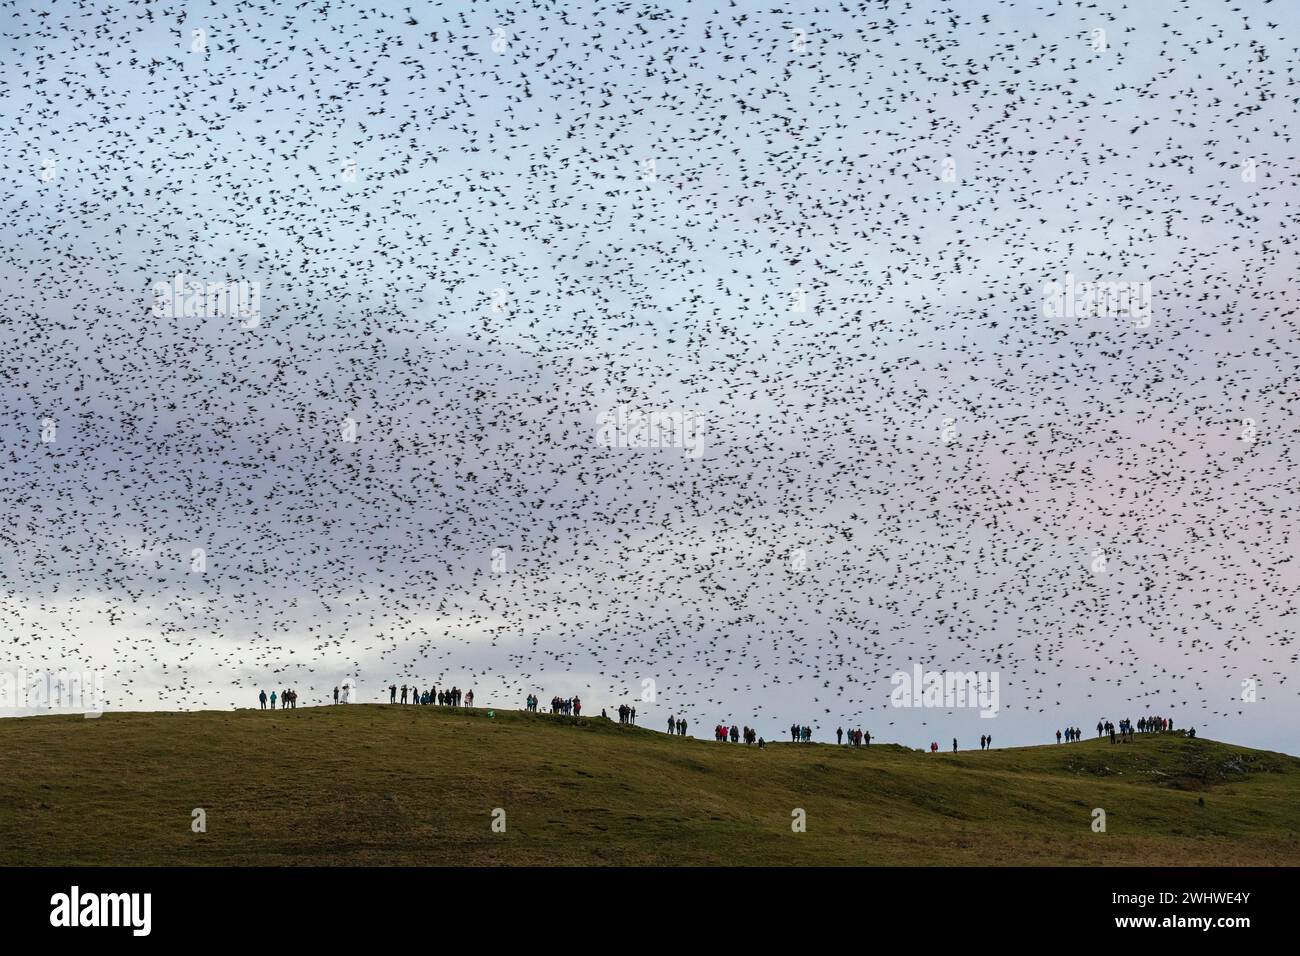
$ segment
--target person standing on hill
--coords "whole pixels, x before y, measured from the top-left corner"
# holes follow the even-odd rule
[[[953,752],[957,752],[958,748],[958,742],[956,738],[954,738],[953,741]]]
[[[336,685],[333,690],[333,702],[336,706],[339,702],[339,687]]]
[[[837,744],[843,744],[843,731],[842,727],[837,727],[836,733],[837,735]]]
[[[270,697],[270,702],[272,710],[276,709],[276,704],[277,694],[275,690],[272,690]]]
[[[265,711],[267,702],[267,696],[265,690],[261,690],[259,694],[260,709]]]

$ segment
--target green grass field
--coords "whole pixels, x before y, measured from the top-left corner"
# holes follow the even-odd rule
[[[410,706],[350,705],[271,712],[109,713],[98,719],[58,716],[0,720],[0,863],[11,865],[557,864],[1104,865],[1300,865],[1300,759],[1201,739],[1142,735],[1126,746],[1107,741],[934,755],[883,744],[857,750],[824,744],[753,747],[677,738],[604,720]],[[806,810],[806,833],[791,832],[793,809]],[[1107,833],[1092,832],[1093,808],[1106,811]],[[193,809],[206,811],[206,833],[192,832]],[[505,833],[492,832],[493,809],[505,810]]]

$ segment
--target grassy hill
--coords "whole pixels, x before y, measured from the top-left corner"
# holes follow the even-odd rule
[[[856,750],[828,745],[775,744],[764,749],[679,738],[595,719],[420,707],[351,705],[271,712],[109,713],[96,720],[59,716],[0,720],[0,864],[517,864],[1099,864],[1300,865],[1300,759],[1199,739],[1153,735],[1122,746],[1105,741],[932,755],[884,744]],[[1092,811],[1099,806],[1107,813],[1107,833],[1092,833]],[[191,830],[193,808],[206,810],[207,833]],[[806,810],[807,832],[791,832],[793,809]],[[491,832],[492,811],[506,811],[506,833]]]

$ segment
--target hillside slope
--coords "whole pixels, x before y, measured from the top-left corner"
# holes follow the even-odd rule
[[[0,751],[6,758],[0,785],[0,864],[123,864],[560,864],[1101,864],[1300,865],[1300,760],[1284,755],[1171,736],[1142,737],[1125,746],[1104,741],[931,755],[885,744],[857,750],[829,745],[776,744],[763,749],[678,738],[597,719],[421,707],[353,705],[272,712],[109,713],[96,720],[59,716],[0,720]],[[205,810],[207,833],[191,832],[193,809]],[[1092,832],[1093,808],[1106,811],[1107,833]],[[806,833],[790,829],[794,809],[806,810]],[[505,810],[506,833],[491,831],[495,808]]]

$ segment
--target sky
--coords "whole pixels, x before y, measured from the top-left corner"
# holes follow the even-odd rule
[[[631,702],[649,727],[683,715],[698,734],[735,721],[779,740],[796,721],[827,741],[841,725],[909,746],[1048,743],[1062,727],[1159,714],[1214,738],[1297,754],[1295,468],[1296,15],[1279,3],[806,3],[258,4],[217,1],[190,5],[0,4],[0,328],[0,491],[12,520],[0,535],[2,669],[100,671],[108,710],[246,708],[263,688],[297,686],[304,704],[323,703],[344,679],[372,702],[393,682],[474,688],[477,703],[516,708],[527,694],[581,696],[589,713]],[[891,706],[892,674],[924,669],[998,674],[999,709]],[[1151,295],[1149,316],[1044,309],[1044,290],[1067,281],[1129,283]],[[257,288],[257,315],[156,307],[154,287],[177,276]],[[630,412],[694,423],[693,442],[646,448],[601,426]]]

